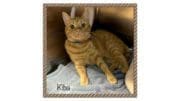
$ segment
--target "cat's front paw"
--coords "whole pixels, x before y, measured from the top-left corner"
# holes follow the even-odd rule
[[[111,75],[110,75],[106,77],[108,78],[106,79],[110,82],[108,83],[115,84],[117,83],[117,80],[115,76]]]
[[[83,86],[87,86],[88,84],[88,78],[81,78],[80,81],[80,85]]]

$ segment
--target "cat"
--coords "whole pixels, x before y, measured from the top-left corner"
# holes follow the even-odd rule
[[[88,12],[88,8],[85,8],[83,15],[80,17],[73,17],[69,16],[66,12],[62,12],[62,16],[65,26],[65,33],[67,38],[65,42],[65,48],[70,58],[74,64],[77,71],[80,77],[80,85],[85,86],[87,86],[89,81],[88,78],[86,69],[86,65],[89,64],[94,64],[101,68],[102,70],[105,74],[110,84],[116,84],[117,82],[117,78],[113,75],[112,71],[118,68],[122,71],[120,72],[126,73],[128,69],[128,63],[125,56],[126,55],[128,51],[128,47],[124,44],[122,40],[121,40],[112,33],[104,30],[97,30],[93,32],[91,32],[92,22],[92,15]]]

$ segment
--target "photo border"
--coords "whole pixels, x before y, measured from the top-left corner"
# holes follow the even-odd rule
[[[47,98],[48,97],[129,97],[137,97],[137,4],[135,3],[110,3],[106,4],[100,3],[92,3],[88,4],[84,3],[51,3],[43,3],[43,97]],[[134,34],[134,39],[133,43],[134,47],[133,51],[134,55],[133,61],[134,73],[134,94],[48,94],[46,91],[47,87],[46,80],[46,75],[47,71],[45,67],[46,65],[47,67],[47,13],[47,7],[55,7],[59,6],[63,7],[76,6],[90,6],[107,7],[133,7],[134,9]]]

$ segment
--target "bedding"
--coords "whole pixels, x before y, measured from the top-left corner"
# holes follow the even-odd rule
[[[89,79],[89,84],[86,86],[80,86],[80,80],[78,75],[72,62],[71,62],[64,66],[61,63],[55,71],[47,75],[46,83],[47,89],[47,93],[50,94],[86,94],[90,93],[101,94],[105,94],[109,93],[114,94],[129,94],[129,92],[125,85],[124,80],[124,74],[123,74],[119,71],[115,71],[114,73],[118,80],[118,83],[114,85],[112,85],[107,81],[106,77],[102,71],[94,65],[88,66],[87,67],[87,72]]]

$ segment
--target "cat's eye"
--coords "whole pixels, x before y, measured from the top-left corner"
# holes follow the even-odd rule
[[[76,27],[74,25],[70,25],[70,28],[73,29]]]
[[[82,27],[85,27],[87,25],[84,23],[82,23]]]

